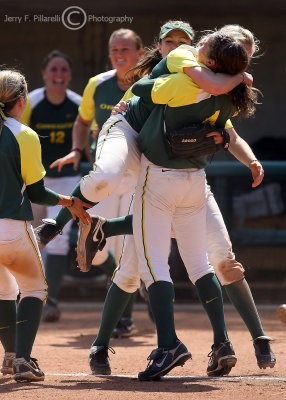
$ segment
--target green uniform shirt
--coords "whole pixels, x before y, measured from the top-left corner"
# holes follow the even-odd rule
[[[33,216],[30,202],[27,195],[26,186],[37,182],[43,178],[45,174],[45,170],[41,162],[41,148],[38,135],[31,129],[12,118],[8,118],[3,127],[0,137],[0,158],[1,162],[0,175],[0,218],[9,218],[19,220],[32,220]]]
[[[154,108],[139,134],[138,139],[139,150],[154,164],[170,168],[176,168],[180,169],[189,168],[204,168],[206,164],[206,157],[193,158],[183,159],[174,157],[168,142],[168,135],[170,131],[184,127],[194,123],[209,123],[214,126],[220,128],[224,128],[227,120],[236,112],[235,108],[227,95],[213,96],[199,88],[188,76],[183,73],[176,73],[154,79],[144,78],[134,84],[132,90],[134,94],[143,98],[147,102],[152,102],[158,105]],[[164,132],[164,124],[166,127],[166,135]]]
[[[81,101],[81,96],[70,90],[67,91],[65,100],[60,105],[55,105],[49,102],[45,94],[45,88],[40,88],[30,92],[27,106],[21,118],[22,122],[29,126],[38,133],[40,139],[42,150],[42,161],[47,173],[47,177],[56,177],[73,176],[79,173],[73,169],[73,164],[68,164],[64,166],[61,172],[57,172],[57,168],[50,169],[49,165],[56,160],[67,155],[70,151],[72,147],[72,133],[73,125],[78,113],[78,107]]]
[[[95,119],[100,131],[102,126],[109,117],[113,108],[122,98],[125,92],[120,89],[117,83],[116,74],[116,70],[111,70],[92,77],[89,81],[84,91],[82,101],[79,110],[80,116],[85,120],[90,121]]]

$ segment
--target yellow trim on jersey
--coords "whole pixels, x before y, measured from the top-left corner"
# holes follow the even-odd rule
[[[39,263],[40,267],[40,271],[45,285],[47,290],[48,286],[46,280],[44,271],[43,270],[43,265],[40,258],[39,253],[32,239],[28,230],[27,223],[28,222],[24,221],[25,231],[28,239],[32,246],[34,252]],[[42,300],[43,301],[47,298],[48,294],[47,292],[45,296]]]
[[[89,81],[87,85],[84,90],[82,101],[79,107],[79,113],[82,118],[87,121],[90,121],[94,119],[95,113],[95,109],[94,98],[93,98],[96,88],[96,82],[98,78],[98,75],[89,79]]]
[[[132,93],[132,88],[133,84],[125,93],[122,99],[120,100],[122,101],[126,101],[126,100],[131,98],[135,95]]]
[[[182,45],[177,48],[173,50],[168,54],[166,59],[167,63],[167,68],[171,73],[182,72],[184,68],[193,67],[202,67],[208,69],[206,65],[198,62],[196,58],[197,56],[197,52],[195,48],[191,46],[187,45]]]
[[[39,139],[37,134],[31,129],[23,125],[22,126],[23,130],[19,134],[15,135],[17,141],[20,149],[21,161],[21,173],[23,180],[26,185],[30,185],[39,181],[45,176],[46,172],[42,164],[41,159],[41,147]]]
[[[142,236],[144,253],[147,264],[148,267],[154,281],[155,282],[157,282],[157,280],[154,274],[154,272],[150,263],[150,260],[147,253],[146,243],[145,236],[145,205],[144,196],[146,192],[146,187],[148,182],[149,172],[150,167],[148,165],[147,169],[145,181],[143,188],[143,192],[141,197],[142,199],[142,220],[141,218],[142,224]]]
[[[167,75],[157,78],[154,84],[151,95],[152,101],[156,104],[166,104],[171,107],[177,107],[184,106],[197,103],[212,96],[200,88],[193,81],[190,77],[183,73],[177,73],[173,74]]]
[[[20,122],[28,126],[30,125],[30,121],[32,112],[32,106],[30,98],[28,97],[27,103],[23,113],[21,117]]]

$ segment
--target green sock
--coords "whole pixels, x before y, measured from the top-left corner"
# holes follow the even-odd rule
[[[244,279],[225,286],[224,287],[229,298],[239,313],[246,325],[253,339],[265,335],[259,316],[256,306],[253,299],[251,291],[246,280]]]
[[[128,234],[132,235],[133,233],[133,227],[132,225],[133,215],[127,215],[127,216],[110,219],[107,219],[105,223],[103,224],[102,228],[106,238],[113,236],[124,235]]]
[[[62,281],[63,276],[66,270],[67,264],[67,256],[60,255],[56,255],[48,254],[46,259],[45,270],[46,279],[48,286],[48,297],[56,301],[58,300],[59,293]]]
[[[210,273],[204,276],[196,281],[195,285],[198,291],[199,297],[202,304],[207,313],[213,329],[214,339],[214,345],[217,345],[222,342],[228,339],[225,323],[224,314],[222,293],[220,285],[216,275]]]
[[[116,261],[114,256],[111,250],[108,250],[108,257],[102,264],[93,266],[93,267],[98,268],[99,268],[104,272],[110,277],[112,276],[114,271],[116,267]]]
[[[11,352],[11,353],[15,352],[16,342],[16,301],[12,300],[0,300],[0,340],[3,346],[5,352]]]
[[[26,297],[21,300],[19,304],[17,315],[17,320],[16,335],[17,339],[16,344],[16,358],[24,357],[29,362],[32,349],[38,329],[41,318],[43,303],[39,298],[33,297]]]
[[[64,207],[66,208],[62,208],[59,212],[54,218],[59,226],[64,227],[72,218],[72,216],[68,209],[69,208]],[[80,181],[76,186],[71,193],[71,195],[75,195],[74,196],[79,198],[83,201],[88,203],[92,205],[96,205],[97,203],[87,200],[82,194],[80,188]]]
[[[173,306],[175,293],[174,292],[174,287],[172,283],[164,281],[159,281],[152,284],[148,289],[148,293],[152,310],[153,315],[155,320],[157,331],[158,347],[161,348],[172,347],[175,343],[177,339],[177,336],[175,331],[174,314]]]
[[[112,333],[118,322],[132,294],[124,291],[119,288],[116,284],[112,283],[109,289],[105,300],[104,305],[100,327],[98,334],[95,340],[92,345],[95,346],[108,346]]]
[[[135,301],[137,297],[138,291],[137,291],[135,292],[134,292],[130,298],[130,299],[127,304],[127,305],[124,310],[122,316],[124,318],[130,318],[132,319],[133,306]]]

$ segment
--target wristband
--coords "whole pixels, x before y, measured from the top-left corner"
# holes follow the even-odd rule
[[[81,157],[84,153],[84,151],[79,148],[72,148],[71,151],[75,151],[80,153],[81,155]]]

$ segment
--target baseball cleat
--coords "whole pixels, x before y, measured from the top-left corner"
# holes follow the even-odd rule
[[[42,220],[43,224],[38,226],[39,227],[34,228],[34,231],[39,248],[41,251],[45,246],[45,245],[55,238],[58,234],[62,232],[62,227],[59,226],[56,221],[50,218],[48,218]]]
[[[61,313],[59,309],[56,301],[49,298],[48,297],[45,305],[44,305],[42,313],[42,321],[47,322],[56,322],[59,320],[60,316]]]
[[[219,376],[228,375],[233,367],[234,367],[237,361],[234,350],[230,341],[226,339],[225,341],[216,346],[212,345],[212,351],[208,355],[210,358],[207,369],[207,376]]]
[[[188,359],[192,358],[192,355],[188,351],[185,345],[181,342],[178,338],[174,346],[169,348],[158,348],[152,351],[148,358],[149,362],[145,371],[139,373],[137,378],[141,381],[159,380],[161,376],[164,376],[174,368],[178,366],[183,366]]]
[[[12,352],[5,352],[4,357],[0,371],[3,375],[10,374],[8,375],[13,375],[13,361],[15,358],[16,354]]]
[[[105,346],[92,346],[90,350],[89,357],[89,363],[92,373],[98,375],[109,375],[111,374],[111,370],[109,362],[108,350],[109,350],[114,354],[116,353],[115,352],[113,348]]]
[[[106,243],[102,227],[106,220],[106,219],[99,216],[92,216],[92,220],[91,224],[84,224],[79,220],[79,235],[77,247],[77,260],[79,269],[83,272],[88,272],[91,267],[93,258],[97,252],[102,250]]]
[[[132,336],[134,331],[134,326],[132,318],[128,317],[122,317],[119,321],[117,325],[113,331],[112,336],[114,338],[119,338],[123,337],[124,338]]]
[[[29,362],[24,358],[16,358],[13,360],[13,364],[14,378],[17,382],[23,382],[28,381],[26,382],[35,381],[43,381],[45,377],[45,374],[41,370],[38,364],[37,359],[31,357]]]
[[[257,363],[260,369],[265,369],[268,367],[272,368],[274,367],[276,362],[276,358],[272,350],[269,342],[273,340],[271,337],[265,336],[260,336],[253,340],[253,343],[255,351],[255,355],[257,359]]]

